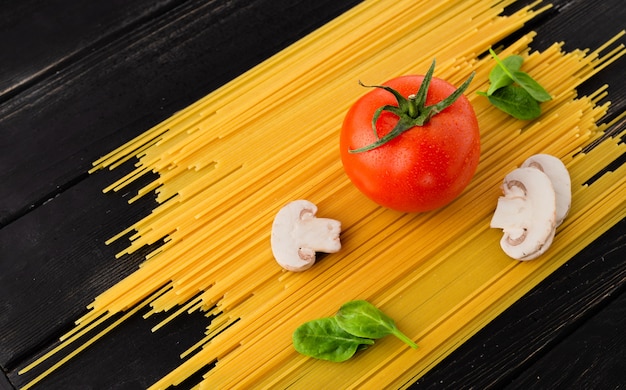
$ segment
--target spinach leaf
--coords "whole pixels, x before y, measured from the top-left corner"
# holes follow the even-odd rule
[[[540,103],[553,99],[549,93],[535,80],[528,74],[520,70],[523,60],[521,56],[514,55],[501,60],[492,49],[488,50],[497,63],[490,73],[489,78],[490,82],[490,86],[487,92],[476,92],[480,95],[487,97],[491,104],[508,114],[518,119],[525,120],[533,120],[541,115]]]
[[[507,75],[505,71],[502,66],[495,66],[491,71],[489,75],[490,85],[486,95],[490,95],[498,89],[513,84],[513,79]],[[523,62],[523,57],[516,55],[511,55],[502,60],[502,64],[512,72],[519,71]]]
[[[315,358],[336,362],[341,362],[346,360],[353,356],[357,350],[364,349],[362,347],[374,344],[373,340],[352,335],[341,328],[338,323],[335,317],[331,317],[313,320],[305,323],[298,327],[292,336],[294,348],[300,353]]]
[[[359,337],[377,339],[385,336],[391,334],[397,337],[412,347],[417,349],[417,345],[397,328],[394,321],[380,310],[370,303],[364,300],[356,300],[343,304],[336,315],[337,323],[341,328],[349,333]]]
[[[298,327],[292,335],[294,348],[300,353],[315,358],[336,362],[341,362],[350,358],[358,351],[365,349],[374,343],[374,339],[377,339],[392,334],[414,348],[418,347],[411,339],[398,330],[393,320],[376,307],[364,300],[355,300],[342,305],[337,314],[333,317],[323,318],[307,322]]]
[[[530,120],[539,117],[541,113],[539,102],[532,97],[526,90],[519,86],[514,85],[510,85],[499,89],[489,96],[483,92],[478,93],[484,96],[487,96],[491,104],[508,114],[520,120]]]
[[[546,90],[528,74],[518,69],[509,68],[496,54],[491,48],[490,51],[491,54],[498,64],[499,68],[510,78],[532,96],[536,101],[543,102],[550,100],[552,98]]]
[[[536,100],[539,102],[543,102],[548,101],[552,99],[551,95],[536,81],[532,77],[526,73],[521,71],[517,71],[512,73],[514,82],[518,84],[532,96]]]

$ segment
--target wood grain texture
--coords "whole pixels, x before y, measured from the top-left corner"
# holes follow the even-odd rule
[[[623,387],[626,380],[626,351],[623,347],[626,341],[626,296],[623,292],[612,300],[595,315],[585,321],[552,349],[525,370],[524,375],[514,379],[509,387],[513,389],[544,388],[616,389]],[[565,356],[569,356],[567,365],[553,363],[561,360]]]
[[[120,174],[85,175],[93,160],[203,96],[357,3],[353,1],[240,1],[79,2],[22,0],[0,10],[0,53],[11,53],[0,64],[0,315],[0,366],[14,386],[25,383],[25,378],[17,376],[14,368],[30,357],[51,346],[96,294],[125,276],[141,261],[141,252],[116,262],[110,259],[120,248],[101,244],[154,206],[150,199],[130,208],[123,197],[101,195],[101,190]],[[542,388],[560,386],[567,388],[614,388],[624,384],[624,304],[626,284],[626,221],[622,221],[462,346],[416,384],[415,388]],[[198,339],[207,321],[202,315],[175,322],[155,334],[149,332],[159,316],[146,320],[136,317],[68,364],[46,383],[46,388],[142,388],[179,364],[178,354]],[[541,49],[556,41],[564,41],[566,49],[596,47],[625,27],[626,9],[620,0],[599,1],[557,0],[553,9],[528,26],[539,33],[532,47]],[[624,110],[626,99],[623,71],[626,67],[625,57],[579,89],[582,95],[608,83],[612,106],[610,117]],[[0,388],[9,384],[0,380]]]
[[[131,30],[134,26],[165,12],[178,4],[182,0],[132,1],[114,0],[105,2],[85,1],[74,3],[69,6],[66,0],[52,0],[48,1],[34,0],[4,1],[0,19],[1,32],[0,49],[4,59],[0,62],[0,101],[6,100],[38,82],[105,43]]]
[[[3,271],[0,275],[0,339],[2,343],[0,350],[0,362],[7,367],[41,347],[53,342],[70,329],[72,318],[78,318],[96,294],[101,293],[118,280],[134,271],[142,260],[142,255],[130,256],[114,261],[115,253],[124,249],[124,244],[105,245],[104,241],[111,236],[111,232],[131,223],[137,218],[147,215],[156,203],[149,197],[132,207],[127,204],[128,196],[103,196],[101,187],[116,178],[109,172],[108,177],[91,176],[71,187],[58,196],[4,228],[0,237],[0,266]]]

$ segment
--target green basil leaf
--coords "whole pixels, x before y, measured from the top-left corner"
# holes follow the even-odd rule
[[[552,98],[548,92],[536,81],[532,77],[526,73],[521,71],[516,71],[512,73],[513,75],[513,80],[528,92],[533,98],[539,102],[543,102],[551,100]]]
[[[315,358],[336,362],[341,362],[346,360],[353,356],[357,350],[363,349],[363,345],[371,345],[375,342],[370,339],[355,336],[347,332],[340,327],[335,317],[312,320],[303,324],[295,330],[292,337],[294,348],[300,353]]]
[[[490,103],[506,113],[518,119],[525,120],[529,120],[534,119],[540,116],[541,110],[538,102],[522,87],[514,85],[509,85],[495,91],[492,95],[488,96]]]
[[[366,338],[377,339],[392,334],[399,338],[413,348],[417,348],[417,345],[397,328],[394,321],[380,310],[370,303],[364,300],[349,301],[341,307],[335,317],[339,326],[347,332],[356,336]]]
[[[504,66],[511,72],[519,71],[523,62],[523,57],[516,55],[511,55],[500,62],[502,63],[497,66],[495,66],[489,74],[490,86],[487,92],[487,95],[491,95],[494,91],[498,89],[512,84],[513,80],[502,67]]]

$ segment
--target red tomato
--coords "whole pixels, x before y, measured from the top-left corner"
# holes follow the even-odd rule
[[[435,114],[424,125],[411,127],[386,143],[371,150],[355,153],[350,151],[377,142],[372,125],[372,119],[379,108],[386,105],[399,106],[393,93],[376,87],[358,100],[348,112],[342,127],[340,143],[342,163],[348,176],[358,189],[375,202],[383,206],[403,212],[423,212],[439,208],[453,201],[468,185],[476,170],[480,153],[480,136],[477,118],[468,99],[462,94],[450,106]],[[436,104],[452,94],[457,88],[443,80],[433,77],[428,88],[424,106]],[[417,92],[425,76],[413,76],[394,78],[384,84],[406,97]],[[384,110],[376,122],[377,137],[382,138],[392,130],[399,120],[398,115]]]

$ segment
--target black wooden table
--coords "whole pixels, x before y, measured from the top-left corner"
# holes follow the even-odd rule
[[[143,258],[140,252],[120,262],[110,261],[121,248],[102,242],[154,207],[150,198],[131,208],[124,197],[103,197],[101,192],[115,177],[107,172],[92,176],[86,173],[95,159],[145,131],[358,3],[354,0],[287,1],[269,0],[243,1],[147,0],[126,1],[6,0],[0,12],[0,368],[0,388],[12,389],[25,383],[15,370],[66,332],[95,296],[133,271]],[[594,243],[586,248],[418,381],[415,388],[578,388],[613,389],[626,387],[626,220],[621,221]],[[40,384],[43,389],[133,389],[146,387],[179,364],[178,355],[205,329],[202,315],[191,315],[146,338],[160,317],[134,319],[110,334],[106,343],[97,343]],[[565,49],[597,47],[626,27],[626,8],[621,0],[556,0],[553,8],[526,27],[540,32],[532,46],[539,50],[557,41],[565,41]],[[582,95],[608,83],[612,105],[609,118],[626,109],[626,58],[621,58],[579,89]]]

